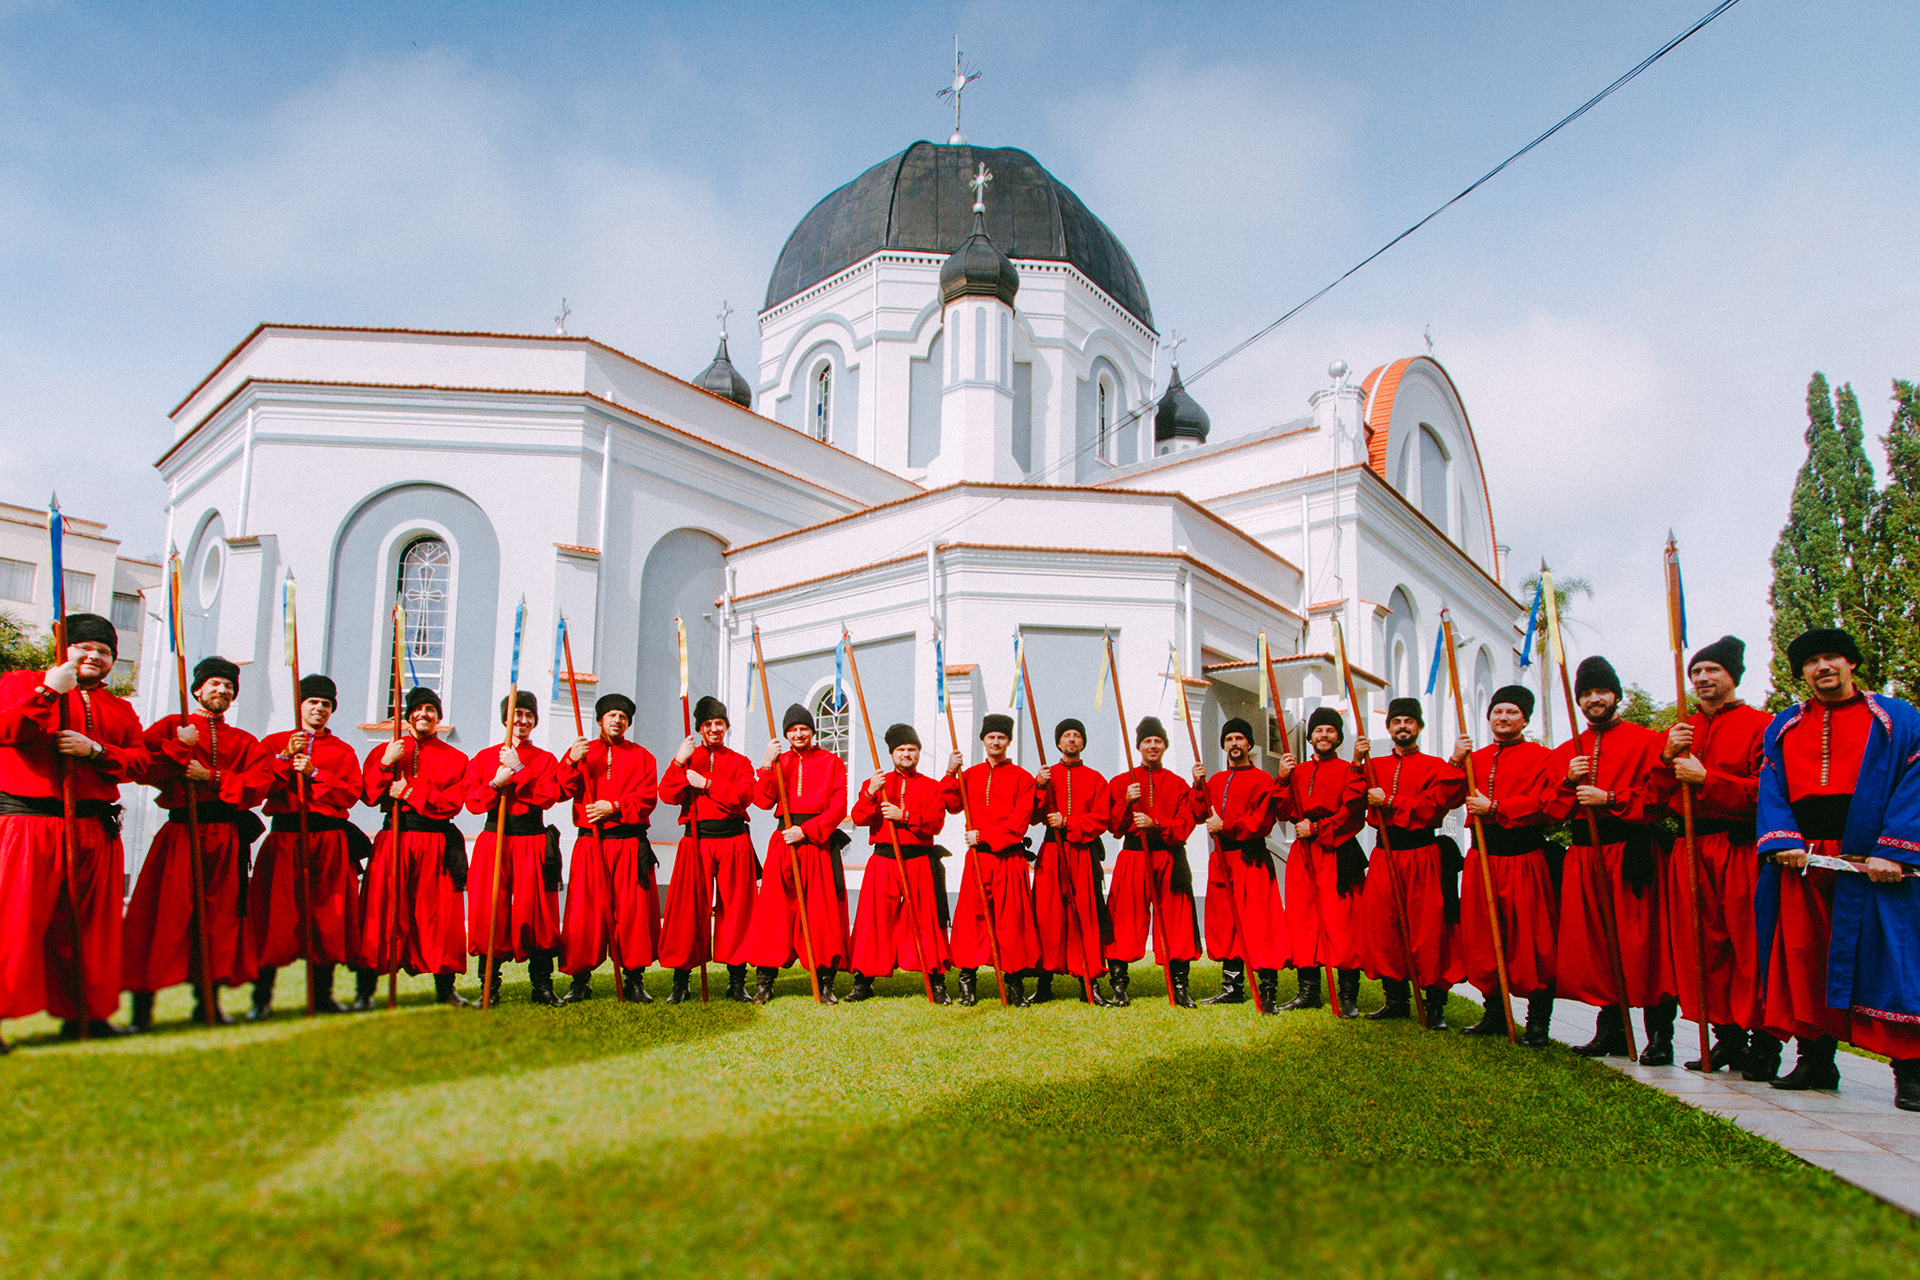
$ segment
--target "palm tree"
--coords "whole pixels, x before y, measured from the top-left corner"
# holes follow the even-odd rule
[[[1554,724],[1552,710],[1552,692],[1559,674],[1549,668],[1549,632],[1544,617],[1537,624],[1535,639],[1537,649],[1535,663],[1540,682],[1540,718],[1545,744],[1552,747],[1554,740]],[[1594,589],[1588,580],[1580,576],[1564,575],[1555,577],[1554,584],[1556,611],[1561,624],[1563,646],[1573,600],[1577,596],[1593,597]],[[1537,572],[1528,576],[1521,585],[1520,598],[1529,600],[1541,583],[1541,575]]]

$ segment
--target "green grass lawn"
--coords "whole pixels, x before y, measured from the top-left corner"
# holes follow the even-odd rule
[[[1915,1222],[1762,1141],[1557,1047],[1538,1053],[1401,1024],[1340,1023],[1322,1011],[1261,1018],[1247,1005],[1179,1012],[1157,999],[1159,970],[1140,968],[1134,1008],[932,1009],[908,976],[879,984],[889,999],[819,1010],[792,976],[769,1007],[617,1005],[604,975],[593,1003],[560,1011],[528,1006],[523,979],[496,1013],[435,1009],[419,983],[400,1013],[306,1020],[287,1010],[265,1025],[186,1030],[184,991],[164,998],[158,1034],[103,1045],[33,1045],[46,1023],[8,1024],[28,1045],[0,1063],[7,1096],[0,1161],[0,1275],[317,1275],[1104,1276],[1593,1274],[1601,1277],[1920,1274]],[[1478,1011],[1457,998],[1448,1015],[1464,1022]]]

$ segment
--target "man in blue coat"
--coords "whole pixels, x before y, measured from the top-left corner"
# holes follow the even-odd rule
[[[1756,891],[1756,909],[1766,1030],[1781,1038],[1798,1037],[1799,1055],[1794,1069],[1772,1087],[1791,1090],[1835,1088],[1840,1081],[1834,1055],[1839,1039],[1892,1059],[1898,1108],[1920,1112],[1920,887],[1912,877],[1920,874],[1920,712],[1905,701],[1857,689],[1854,673],[1861,656],[1852,636],[1838,629],[1814,629],[1789,645],[1789,665],[1811,689],[1812,698],[1777,715],[1765,735],[1758,810],[1759,852],[1767,860]]]

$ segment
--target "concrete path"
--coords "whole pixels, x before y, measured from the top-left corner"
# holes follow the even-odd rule
[[[1678,1064],[1699,1057],[1696,1024],[1682,1022],[1676,1025],[1676,1064],[1669,1067],[1641,1067],[1623,1058],[1601,1058],[1600,1062],[1701,1109],[1726,1118],[1897,1207],[1920,1217],[1920,1113],[1896,1109],[1890,1065],[1843,1051],[1836,1055],[1843,1082],[1839,1091],[1787,1092],[1763,1083],[1749,1083],[1723,1070],[1710,1076],[1686,1070]],[[1597,1010],[1566,1000],[1556,1001],[1553,1038],[1572,1046],[1592,1039]],[[1788,1045],[1782,1068],[1791,1068],[1796,1050]],[[1644,1044],[1636,1015],[1636,1044]]]

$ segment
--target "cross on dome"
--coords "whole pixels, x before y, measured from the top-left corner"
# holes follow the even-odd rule
[[[734,310],[724,298],[722,309],[717,315],[720,327],[720,337],[724,341],[728,335],[729,319]]]
[[[984,195],[986,187],[992,182],[993,176],[984,162],[978,164],[976,173],[968,180],[968,185],[975,191],[974,213],[984,213]]]
[[[966,142],[961,130],[962,97],[966,87],[981,77],[978,68],[964,68],[957,33],[954,38],[955,49],[953,75],[948,87],[938,91],[937,96],[943,98],[951,97],[954,110],[954,130],[948,141],[950,145],[960,145]]]
[[[559,313],[554,318],[556,335],[565,336],[567,319],[572,313],[571,309],[566,298],[563,297]]]
[[[1170,353],[1170,362],[1173,368],[1178,368],[1178,350],[1187,340],[1179,334],[1177,330],[1170,330],[1168,338],[1165,343]]]

